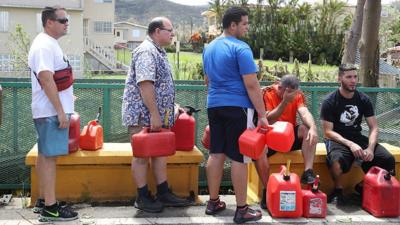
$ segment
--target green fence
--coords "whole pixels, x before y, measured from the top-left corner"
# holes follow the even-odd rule
[[[3,91],[2,103],[3,107],[3,122],[0,128],[0,189],[14,189],[29,188],[30,180],[30,172],[24,163],[26,153],[32,148],[36,141],[36,135],[31,116],[31,86],[29,82],[7,82],[0,80]],[[100,121],[104,129],[105,141],[110,142],[129,142],[127,129],[121,125],[121,104],[124,85],[122,80],[111,84],[82,83],[78,82],[74,85],[74,93],[76,97],[75,108],[81,117],[81,128],[90,120],[95,118],[99,105],[104,109]],[[400,133],[400,89],[374,88],[358,88],[370,95],[374,103],[380,127],[380,141],[400,145],[399,137]],[[207,122],[206,107],[206,87],[202,85],[193,85],[192,81],[177,83],[176,87],[177,91],[176,100],[182,105],[189,105],[202,110],[194,116],[197,121],[196,134],[196,144],[208,157],[207,153],[200,144],[200,139]],[[336,84],[329,83],[325,85],[331,87],[315,87],[304,85],[302,89],[306,95],[309,108],[319,124],[319,115],[320,105],[325,95],[335,89]],[[206,185],[204,162],[200,168],[199,182],[201,186]],[[230,185],[230,171],[226,168],[223,180],[223,185]]]

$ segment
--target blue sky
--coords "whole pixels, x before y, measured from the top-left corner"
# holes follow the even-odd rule
[[[207,5],[210,0],[169,0],[180,4],[189,5]],[[353,5],[353,4],[355,5],[357,1],[358,0],[343,0],[346,1]],[[300,2],[310,2],[310,3],[318,1],[319,0],[300,0]],[[383,4],[387,4],[395,0],[381,0]],[[257,1],[255,0],[251,0],[249,1],[254,3]]]

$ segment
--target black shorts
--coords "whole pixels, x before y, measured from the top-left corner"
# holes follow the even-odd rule
[[[292,146],[290,150],[291,151],[300,150],[302,146],[302,139],[299,138],[298,134],[298,130],[300,125],[296,125],[298,126],[295,126],[294,130],[294,134],[295,138]],[[267,158],[268,157],[269,157],[275,154],[277,151],[270,148],[268,148]]]
[[[232,160],[239,162],[251,162],[251,158],[242,155],[239,150],[238,140],[240,135],[249,127],[254,127],[253,120],[254,115],[254,110],[240,107],[225,106],[227,107],[220,107],[208,108],[208,117],[210,129],[210,153],[223,153]],[[248,115],[251,116],[248,122]]]
[[[341,167],[343,173],[346,173],[350,170],[355,158],[353,154],[350,149],[346,146],[334,141],[326,139],[325,143],[327,151],[327,156],[326,160],[329,168],[333,165],[333,162],[338,161]],[[360,160],[361,166],[365,174],[373,166],[377,166],[389,171],[393,170],[395,173],[395,160],[391,153],[386,150],[382,145],[378,144],[375,147],[374,156],[373,160],[369,162],[364,162]],[[368,138],[364,136],[360,135],[352,138],[351,142],[352,141],[359,145],[361,148],[366,149],[368,146]]]

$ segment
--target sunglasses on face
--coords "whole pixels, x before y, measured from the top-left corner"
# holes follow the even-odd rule
[[[173,31],[173,29],[172,29],[158,28],[161,30],[164,30],[169,32],[172,33]]]
[[[58,18],[54,20],[62,24],[65,24],[69,21],[68,18]]]

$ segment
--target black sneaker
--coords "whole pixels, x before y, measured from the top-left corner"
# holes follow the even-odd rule
[[[171,207],[179,207],[188,206],[192,203],[187,199],[183,198],[177,196],[168,189],[169,190],[165,193],[160,195],[157,193],[157,198],[164,206]]]
[[[309,170],[304,171],[301,177],[301,183],[306,184],[313,184],[316,176],[315,175],[312,169],[307,169]]]
[[[362,181],[360,182],[357,184],[356,184],[354,188],[357,193],[361,196],[362,196],[363,192],[363,182]]]
[[[54,221],[68,221],[78,219],[78,213],[74,211],[69,207],[61,207],[58,205],[57,204],[56,210],[53,211],[49,209],[46,207],[44,207],[39,218],[40,223],[41,222]]]
[[[205,214],[209,215],[213,215],[225,209],[226,207],[226,203],[222,201],[221,202],[219,196],[217,200],[210,200],[207,202],[207,206],[206,209]]]
[[[261,219],[262,218],[262,214],[260,210],[257,210],[251,209],[247,204],[244,208],[240,209],[236,209],[235,215],[233,221],[238,224],[244,223],[250,221],[257,221]]]
[[[263,189],[263,193],[262,198],[260,202],[260,207],[263,209],[267,209],[266,198],[266,189]]]
[[[150,192],[149,191],[147,196],[137,196],[136,201],[135,199],[134,207],[135,207],[146,212],[155,213],[161,212],[162,211],[164,207],[162,203],[157,199],[156,199],[152,196]]]
[[[333,192],[327,196],[327,202],[329,203],[336,204],[338,206],[342,206],[347,204],[347,200],[343,194],[343,189],[337,188],[335,188]]]
[[[42,211],[45,205],[45,203],[44,199],[37,199],[34,206],[32,210],[34,214],[35,213],[40,214]]]
[[[32,211],[37,214],[41,214],[43,209],[45,206],[45,200],[43,199],[37,199],[33,208]],[[66,207],[68,206],[66,202],[64,201],[57,201],[57,204],[61,207]]]

